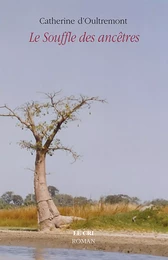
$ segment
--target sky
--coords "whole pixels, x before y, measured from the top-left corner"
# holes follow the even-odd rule
[[[125,194],[138,197],[142,200],[151,200],[157,198],[168,199],[168,122],[167,118],[168,104],[168,79],[167,74],[168,58],[167,45],[168,41],[167,24],[167,18],[168,2],[163,0],[157,1],[112,0],[99,1],[65,0],[57,1],[31,0],[27,1],[15,0],[2,0],[0,11],[0,106],[7,104],[12,108],[18,107],[26,102],[34,100],[44,101],[44,96],[39,92],[50,92],[62,90],[63,95],[77,95],[97,96],[107,100],[107,104],[95,103],[92,107],[90,116],[87,110],[82,110],[79,115],[81,120],[79,128],[75,122],[71,124],[59,135],[63,143],[74,148],[83,158],[72,164],[72,158],[61,152],[57,152],[53,157],[47,157],[47,183],[58,188],[61,193],[71,194],[73,196],[84,196],[94,199],[111,194]],[[16,121],[9,118],[0,117],[0,159],[1,163],[0,184],[0,196],[7,191],[11,191],[24,197],[29,193],[33,193],[33,170],[35,158],[28,151],[20,149],[18,141],[32,139],[31,134],[16,127]],[[101,35],[117,35],[121,32],[130,35],[140,35],[139,42],[79,42],[78,39],[84,32],[97,38]],[[61,46],[56,42],[43,42],[45,31],[54,36],[69,31],[77,37],[76,42],[71,42]],[[78,24],[77,22],[80,17],[93,19],[97,17],[103,19],[127,19],[127,24]],[[76,24],[47,24],[43,25],[38,22],[41,17],[60,19],[74,19]],[[29,42],[32,31],[36,35],[40,35],[39,42]]]

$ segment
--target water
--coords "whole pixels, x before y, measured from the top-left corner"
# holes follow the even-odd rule
[[[135,260],[133,259],[140,260],[161,260],[168,259],[167,257],[158,257],[146,255],[139,255],[116,253],[97,251],[82,250],[62,249],[46,249],[22,247],[16,247],[0,246],[0,260],[89,260],[122,260]]]

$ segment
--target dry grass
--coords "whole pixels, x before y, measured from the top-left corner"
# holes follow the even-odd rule
[[[136,209],[137,207],[136,205],[128,204],[115,204],[113,205],[105,204],[99,203],[101,204],[93,205],[76,206],[72,207],[58,207],[59,210],[62,215],[72,215],[81,217],[86,218],[86,219],[95,217],[112,215],[123,212],[126,213]],[[0,227],[26,227],[37,228],[37,212],[36,207],[32,206],[28,206],[28,207],[15,208],[11,209],[1,209],[0,212]]]
[[[112,227],[118,229],[116,228],[127,229],[147,229],[151,230],[153,229],[162,231],[163,229],[165,233],[168,228],[168,206],[162,207],[156,212],[151,210],[146,211],[142,212],[139,211],[140,207],[134,204],[107,204],[101,203],[94,205],[84,205],[82,206],[76,205],[73,207],[57,207],[62,215],[78,216],[86,219],[85,222],[74,223],[71,228],[100,228],[107,229]],[[4,209],[0,210],[0,227],[31,228],[37,228],[37,211],[35,206],[30,206],[26,207],[17,208],[9,209]],[[134,224],[132,221],[132,217],[137,214],[137,220]],[[150,219],[147,215],[151,215]]]
[[[162,212],[166,214],[168,214],[168,206],[166,206],[162,208]]]
[[[137,205],[131,204],[116,204],[110,205],[112,204],[107,204],[99,203],[101,204],[93,205],[88,205],[69,207],[60,207],[59,210],[62,215],[70,215],[77,216],[88,219],[87,218],[103,216],[112,215],[119,213],[126,213],[137,209]]]
[[[25,207],[10,209],[1,209],[0,212],[0,226],[3,227],[7,227],[5,226],[12,227],[29,227],[33,228],[37,227],[37,211],[35,207],[31,206],[27,207]]]

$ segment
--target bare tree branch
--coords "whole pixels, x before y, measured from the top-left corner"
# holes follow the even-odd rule
[[[37,148],[36,144],[31,144],[33,143],[29,142],[23,140],[19,142],[19,144],[21,147],[22,148],[26,148],[27,150],[31,149],[32,150],[36,150]]]
[[[35,173],[35,169],[32,169],[28,167],[24,169],[27,170],[34,172],[32,173]],[[46,173],[46,175],[51,175],[51,173]]]
[[[27,120],[28,121],[23,120],[18,114],[17,115],[15,111],[16,109],[13,110],[6,105],[2,106],[1,105],[0,109],[4,109],[3,108],[7,110],[8,111],[10,112],[7,114],[0,114],[0,117],[10,117],[15,118],[23,125],[27,128],[31,130],[33,134],[36,139],[38,138],[35,128],[35,125],[32,118],[31,114],[29,112],[29,116],[30,122]],[[28,111],[28,108],[27,109]]]
[[[5,117],[10,116],[8,117],[13,117],[17,118],[20,122],[20,123],[24,125],[31,130],[31,128],[29,124],[25,121],[21,119],[22,118],[18,116],[14,111],[14,110],[11,109],[6,105],[2,106],[1,105],[0,109],[3,108],[7,109],[9,112],[9,114],[0,114],[0,116]]]
[[[62,124],[65,120],[63,116],[60,120],[58,120],[57,124],[51,135],[50,135],[44,145],[44,151],[47,151],[53,140],[58,131],[59,131]]]
[[[80,154],[79,156],[75,151],[74,152],[72,148],[67,147],[60,144],[57,146],[53,147],[53,146],[48,149],[48,153],[51,155],[52,155],[54,151],[59,150],[66,151],[66,152],[71,154],[74,160],[74,162],[78,159],[80,158]]]
[[[56,126],[44,145],[44,150],[47,151],[51,144],[55,136],[60,129],[63,123],[67,121],[68,119],[69,121],[71,118],[74,122],[75,118],[72,119],[72,116],[76,112],[85,105],[87,105],[89,108],[93,101],[106,102],[105,100],[101,100],[97,97],[90,97],[92,98],[85,97],[81,95],[80,98],[81,98],[80,100],[75,98],[72,96],[69,97],[62,100],[58,103],[57,101],[55,104],[54,99],[55,95],[49,94],[47,94],[51,101],[52,107],[54,107],[55,111],[57,111],[56,107],[60,102],[60,104],[63,103],[65,110],[63,111],[59,110],[59,114],[61,117],[57,120],[56,121]],[[75,100],[75,105],[73,102],[71,105],[67,103],[71,102],[69,101],[74,102]],[[77,104],[76,102],[77,100]]]
[[[61,128],[66,126],[67,122],[72,121],[79,120],[78,113],[82,108],[86,107],[90,108],[91,104],[96,101],[103,103],[107,101],[102,100],[97,97],[89,97],[80,95],[78,99],[72,95],[68,97],[59,97],[60,91],[52,93],[44,93],[49,101],[40,104],[40,103],[33,101],[31,103],[27,103],[20,107],[13,110],[6,105],[0,107],[0,109],[4,109],[7,110],[7,113],[1,113],[0,116],[15,118],[21,123],[21,127],[25,126],[24,127],[31,130],[35,139],[35,145],[31,142],[23,141],[20,142],[20,146],[23,148],[30,149],[34,151],[40,150],[44,153],[46,153],[57,150],[63,150],[71,153],[75,159],[78,158],[77,154],[72,151],[72,149],[58,145],[53,146],[52,144],[56,135]],[[41,117],[47,117],[48,120],[41,122]],[[19,110],[22,116],[15,112]]]

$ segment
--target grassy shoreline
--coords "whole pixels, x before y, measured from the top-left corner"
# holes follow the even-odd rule
[[[60,207],[59,210],[62,215],[72,215],[81,217],[86,219],[86,221],[76,221],[70,225],[70,228],[74,230],[77,229],[100,230],[104,230],[111,231],[109,230],[124,231],[152,232],[157,232],[168,233],[168,207],[161,207],[153,209],[147,209],[144,211],[140,211],[137,206],[132,204],[116,204],[112,205],[106,204],[99,204],[97,205],[89,205],[70,207]],[[29,207],[24,207],[8,209],[0,209],[0,229],[26,230],[30,230],[34,231],[38,229],[37,218],[37,212],[36,207],[32,206],[27,206]],[[135,215],[136,217],[135,223],[132,220]]]

